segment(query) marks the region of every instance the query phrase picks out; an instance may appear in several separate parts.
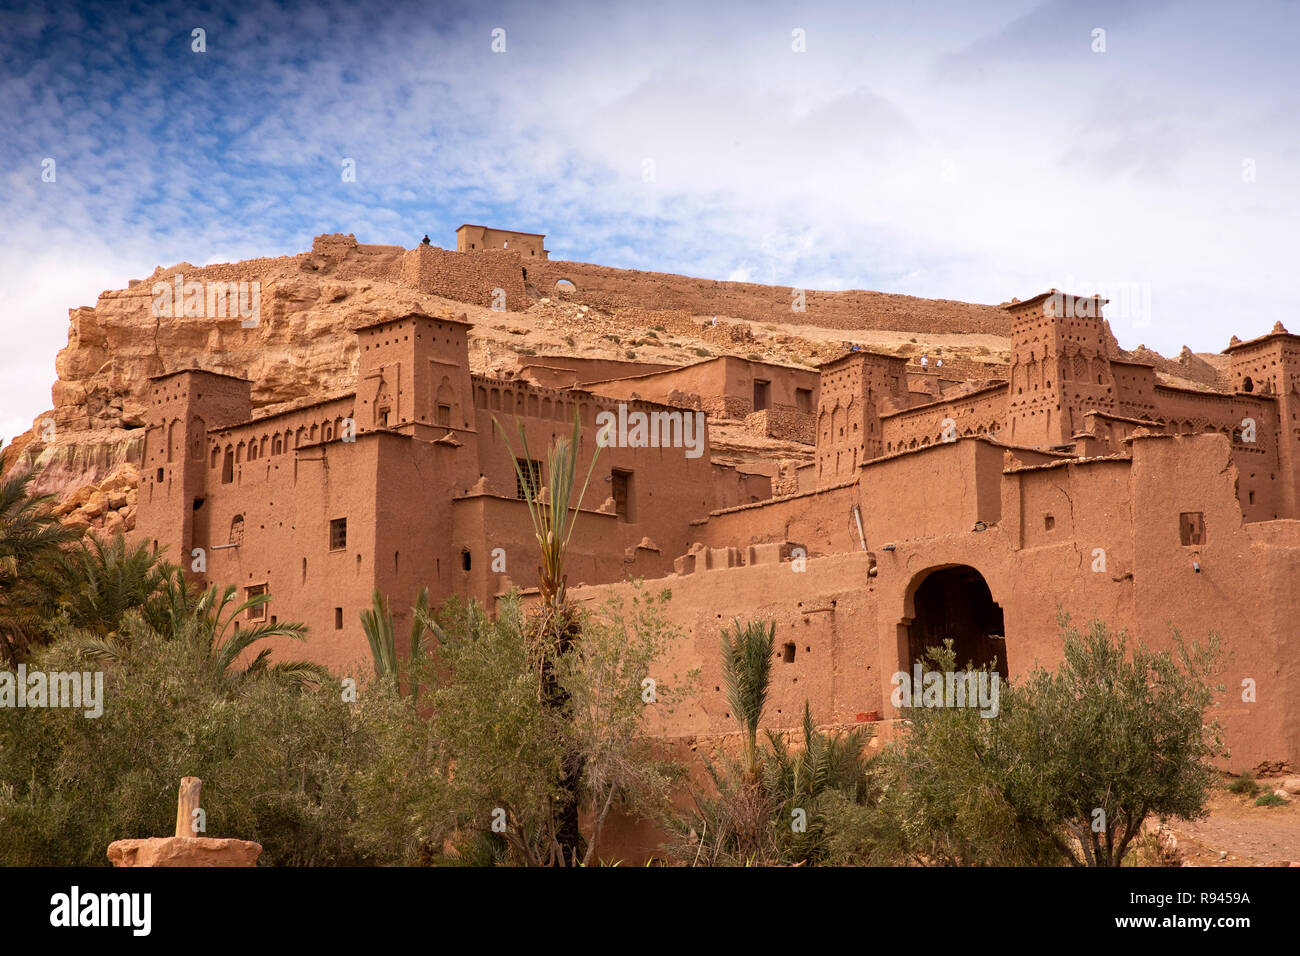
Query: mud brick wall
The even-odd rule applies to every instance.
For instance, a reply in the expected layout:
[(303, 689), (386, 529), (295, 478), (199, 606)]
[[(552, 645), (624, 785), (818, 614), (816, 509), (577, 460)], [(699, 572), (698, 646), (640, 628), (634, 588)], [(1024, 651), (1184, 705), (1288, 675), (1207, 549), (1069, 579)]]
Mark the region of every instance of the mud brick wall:
[(807, 324), (846, 329), (884, 329), (938, 333), (982, 333), (1010, 335), (1010, 319), (1004, 310), (994, 305), (980, 305), (859, 290), (837, 291), (805, 291), (805, 312), (792, 311), (793, 291), (790, 287), (710, 280), (670, 274), (611, 268), (580, 262), (550, 260), (528, 262), (528, 276), (542, 295), (552, 294), (557, 280), (569, 280), (577, 288), (565, 298), (597, 308), (609, 310), (631, 307), (684, 311), (694, 315), (714, 314), (766, 322)]
[(745, 417), (745, 429), (753, 434), (815, 445), (816, 431), (816, 419), (813, 414), (800, 412), (796, 409), (776, 407), (751, 413)]
[(432, 246), (421, 245), (404, 253), (401, 262), (401, 281), (418, 291), (488, 307), (493, 307), (493, 290), (499, 288), (505, 291), (505, 306), (508, 311), (523, 311), (530, 305), (525, 291), (521, 258), (517, 252), (502, 250), (455, 252)]

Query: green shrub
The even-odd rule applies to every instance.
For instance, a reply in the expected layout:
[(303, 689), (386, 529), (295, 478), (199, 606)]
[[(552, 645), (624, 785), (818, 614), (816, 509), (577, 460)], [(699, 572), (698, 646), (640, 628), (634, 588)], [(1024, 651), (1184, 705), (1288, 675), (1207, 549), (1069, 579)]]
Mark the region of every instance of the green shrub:
[(127, 624), (128, 653), (115, 664), (86, 663), (64, 639), (28, 663), (29, 670), (103, 670), (103, 714), (97, 719), (59, 708), (9, 710), (0, 721), (0, 865), (107, 865), (106, 849), (114, 839), (173, 835), (177, 786), (184, 775), (202, 778), (207, 835), (252, 840), (263, 844), (262, 865), (332, 865), (399, 864), (426, 861), (441, 847), (442, 835), (433, 824), (442, 787), (433, 769), (429, 733), (413, 706), (359, 686), (356, 704), (345, 702), (338, 683), (299, 691), (271, 678), (246, 682), (235, 695), (221, 693), (176, 643), (134, 621)]
[(1246, 771), (1228, 786), (1228, 790), (1235, 794), (1243, 794), (1249, 796), (1253, 796), (1257, 794), (1260, 788), (1253, 775), (1250, 771)]
[[(911, 708), (912, 727), (905, 741), (883, 758), (889, 772), (886, 808), (897, 822), (908, 857), (918, 862), (986, 865), (1061, 864), (1119, 866), (1150, 814), (1191, 819), (1204, 815), (1216, 773), (1209, 760), (1222, 751), (1217, 724), (1206, 724), (1203, 714), (1221, 688), (1210, 686), (1219, 661), (1219, 641), (1212, 634), (1207, 645), (1187, 646), (1175, 630), (1172, 651), (1152, 652), (1096, 621), (1081, 633), (1062, 615), (1064, 661), (1054, 674), (1038, 668), (1017, 686), (1002, 686), (997, 717), (985, 719), (974, 708)], [(936, 670), (956, 669), (951, 647), (930, 652)]]

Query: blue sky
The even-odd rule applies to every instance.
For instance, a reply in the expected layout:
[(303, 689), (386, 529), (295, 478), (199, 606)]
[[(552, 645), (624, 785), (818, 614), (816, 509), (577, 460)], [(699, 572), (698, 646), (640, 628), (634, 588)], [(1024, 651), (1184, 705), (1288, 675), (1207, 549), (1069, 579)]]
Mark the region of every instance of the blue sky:
[[(1141, 289), (1151, 307), (1110, 316), (1122, 345), (1213, 350), (1293, 319), (1283, 291), (1295, 270), (1300, 203), (1299, 2), (1100, 2), (678, 3), (423, 3), (8, 6), (0, 14), (0, 294), (0, 435), (13, 436), (49, 405), (55, 352), (66, 343), (67, 311), (162, 265), (298, 253), (320, 232), (353, 232), (361, 242), (452, 245), (454, 228), (465, 220), (546, 233), (553, 258), (813, 288), (861, 288), (993, 303), (1056, 286), (1079, 292)], [(205, 30), (206, 53), (193, 51), (193, 29)], [(343, 160), (355, 160), (356, 182), (343, 182)], [(55, 182), (42, 180), (43, 160), (54, 159)], [(504, 30), (505, 52), (493, 52), (493, 30)]]

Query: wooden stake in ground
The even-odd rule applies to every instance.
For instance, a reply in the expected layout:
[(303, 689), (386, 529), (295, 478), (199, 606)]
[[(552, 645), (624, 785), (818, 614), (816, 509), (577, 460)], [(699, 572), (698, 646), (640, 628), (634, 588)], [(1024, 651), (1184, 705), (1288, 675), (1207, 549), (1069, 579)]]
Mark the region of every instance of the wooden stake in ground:
[(194, 816), (194, 811), (200, 808), (200, 794), (202, 782), (200, 778), (187, 776), (182, 778), (179, 789), (177, 813), (175, 829), (175, 837), (186, 837), (191, 838), (195, 836), (195, 832), (193, 828)]

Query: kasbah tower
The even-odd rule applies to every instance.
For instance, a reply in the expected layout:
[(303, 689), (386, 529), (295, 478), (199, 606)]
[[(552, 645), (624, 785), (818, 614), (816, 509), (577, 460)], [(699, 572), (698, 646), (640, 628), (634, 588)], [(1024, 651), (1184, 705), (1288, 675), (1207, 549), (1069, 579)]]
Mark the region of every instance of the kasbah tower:
[[(665, 674), (700, 669), (699, 691), (656, 728), (682, 746), (735, 729), (720, 687), (718, 631), (734, 617), (774, 619), (779, 649), (766, 719), (774, 726), (795, 725), (807, 699), (819, 724), (877, 722), (883, 738), (901, 714), (891, 704), (892, 674), (909, 669), (926, 647), (952, 637), (959, 662), (996, 663), (1011, 679), (1060, 661), (1059, 612), (1084, 625), (1095, 616), (1157, 648), (1169, 646), (1172, 628), (1197, 641), (1216, 631), (1230, 654), (1215, 715), (1223, 724), (1234, 768), (1300, 763), (1300, 338), (1282, 328), (1229, 345), (1222, 387), (1196, 390), (1160, 381), (1152, 364), (1114, 358), (1100, 300), (1051, 291), (1004, 307), (1012, 345), (1003, 378), (984, 381), (915, 366), (900, 356), (855, 349), (812, 370), (727, 356), (680, 367), (628, 368), (575, 356), (549, 357), (529, 374), (499, 379), (470, 371), (467, 321), (419, 312), (355, 327), (358, 364), (354, 387), (265, 416), (253, 411), (249, 379), (200, 369), (202, 356), (151, 380), (135, 534), (188, 561), (192, 579), (274, 596), (257, 614), (308, 624), (309, 642), (276, 648), (342, 670), (368, 656), (359, 616), (377, 589), (390, 598), (400, 626), (422, 587), (436, 604), (455, 594), (491, 606), (508, 591), (537, 586), (533, 535), (524, 497), (546, 477), (544, 459), (516, 465), (501, 429), (521, 455), (515, 422), (522, 423), (535, 458), (580, 419), (583, 465), (596, 450), (597, 415), (637, 412), (675, 428), (694, 415), (732, 420), (810, 445), (809, 463), (790, 475), (712, 461), (706, 428), (694, 453), (670, 441), (603, 447), (577, 520), (569, 577), (575, 599), (598, 602), (633, 578), (671, 589), (670, 613), (685, 635), (661, 664)], [(605, 298), (652, 275), (549, 260), (541, 235), (465, 226), (454, 251), (426, 245), (394, 252), (394, 269), (414, 288), (485, 305), (493, 294), (511, 311), (526, 307), (525, 286), (564, 278)]]

